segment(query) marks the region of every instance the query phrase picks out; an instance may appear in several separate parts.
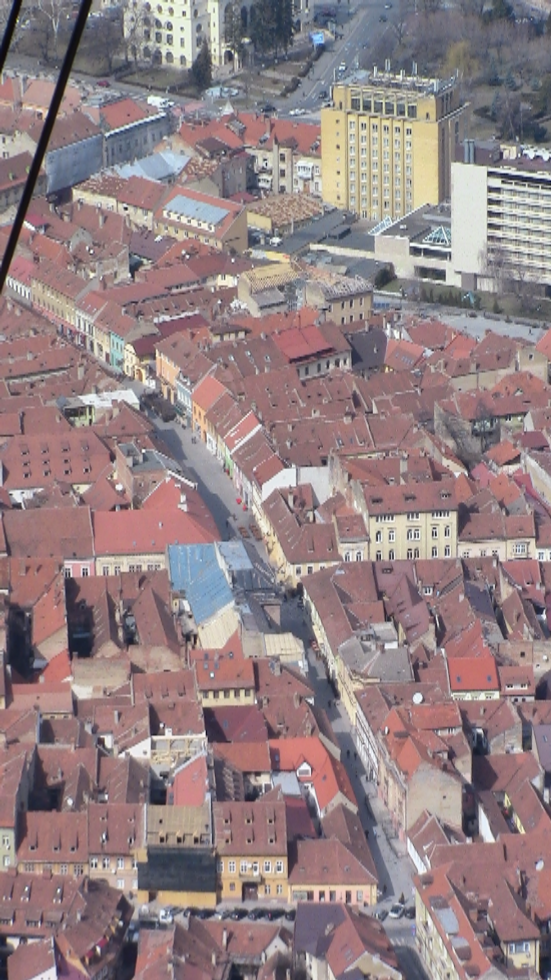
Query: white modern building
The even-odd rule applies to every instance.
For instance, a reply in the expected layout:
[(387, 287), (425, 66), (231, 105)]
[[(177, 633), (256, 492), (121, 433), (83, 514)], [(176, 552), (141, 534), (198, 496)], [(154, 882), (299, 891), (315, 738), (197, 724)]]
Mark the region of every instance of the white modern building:
[(479, 162), (476, 145), (472, 144), (471, 151), (465, 154), (469, 162), (452, 162), (452, 212), (451, 229), (452, 267), (459, 284), (466, 289), (498, 290), (512, 280), (538, 285), (541, 292), (551, 296), (551, 151), (541, 148), (535, 149), (519, 147), (498, 149), (493, 160), (484, 159)]

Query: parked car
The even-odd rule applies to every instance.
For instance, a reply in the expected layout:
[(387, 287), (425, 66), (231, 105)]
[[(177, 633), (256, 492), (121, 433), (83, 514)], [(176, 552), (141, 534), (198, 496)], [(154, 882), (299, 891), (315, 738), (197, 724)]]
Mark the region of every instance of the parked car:
[(416, 913), (415, 906), (410, 906), (405, 909), (405, 910), (404, 914), (406, 918), (411, 920), (415, 919), (416, 915)]
[(388, 910), (384, 909), (380, 909), (380, 910), (375, 911), (374, 916), (377, 919), (382, 922), (383, 921), (387, 918), (388, 914)]
[(278, 919), (284, 916), (285, 912), (282, 908), (270, 908), (266, 914), (266, 918), (271, 921)]
[(319, 100), (327, 100), (329, 96), (328, 90), (324, 89), (320, 91), (318, 96)]
[(250, 920), (255, 921), (264, 918), (265, 914), (265, 910), (261, 908), (253, 908), (249, 913), (247, 917)]
[(98, 86), (104, 88), (110, 88), (110, 84), (109, 80), (105, 79), (99, 79), (97, 83)]
[(277, 108), (273, 104), (267, 103), (258, 109), (262, 114), (267, 115), (271, 115), (277, 113)]
[(247, 910), (244, 908), (236, 908), (232, 910), (230, 915), (230, 919), (234, 921), (238, 921), (243, 919), (247, 917)]
[(168, 908), (161, 908), (159, 912), (158, 918), (159, 924), (164, 925), (171, 925), (174, 921), (174, 917), (172, 911)]
[(398, 919), (402, 917), (404, 913), (404, 905), (400, 903), (395, 903), (397, 904), (392, 905), (389, 912), (389, 917), (393, 919)]
[(296, 917), (296, 910), (294, 909), (290, 909), (285, 912), (285, 916), (284, 916), (287, 921), (291, 922), (295, 921)]

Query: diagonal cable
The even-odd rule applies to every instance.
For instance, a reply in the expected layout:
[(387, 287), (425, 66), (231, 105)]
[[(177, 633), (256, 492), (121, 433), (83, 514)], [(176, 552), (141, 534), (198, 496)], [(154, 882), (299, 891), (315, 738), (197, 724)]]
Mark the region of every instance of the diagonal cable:
[(26, 182), (0, 266), (0, 294), (1, 294), (16, 248), (25, 218), (46, 153), (72, 67), (86, 24), (93, 0), (82, 0), (56, 85), (43, 128), (40, 135)]

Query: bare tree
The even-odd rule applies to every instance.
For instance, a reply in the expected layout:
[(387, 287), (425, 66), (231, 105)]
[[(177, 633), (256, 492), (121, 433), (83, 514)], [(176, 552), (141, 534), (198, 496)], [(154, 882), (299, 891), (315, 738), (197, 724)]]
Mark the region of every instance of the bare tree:
[(120, 20), (114, 20), (106, 16), (102, 16), (94, 20), (94, 38), (106, 64), (107, 69), (109, 74), (112, 74), (115, 56), (119, 53), (123, 44), (123, 37), (121, 24)]
[(398, 45), (402, 45), (404, 37), (407, 32), (408, 22), (414, 10), (414, 0), (400, 0), (396, 9), (396, 15), (392, 22), (392, 29), (396, 37)]
[(70, 0), (38, 0), (38, 7), (50, 25), (54, 42), (54, 54), (57, 58), (58, 52), (59, 33), (62, 21), (71, 10), (71, 5)]
[(136, 0), (126, 0), (122, 7), (122, 31), (123, 33), (122, 44), (125, 60), (128, 64), (132, 58), (137, 71), (140, 52), (144, 39), (144, 32), (146, 17), (144, 5)]

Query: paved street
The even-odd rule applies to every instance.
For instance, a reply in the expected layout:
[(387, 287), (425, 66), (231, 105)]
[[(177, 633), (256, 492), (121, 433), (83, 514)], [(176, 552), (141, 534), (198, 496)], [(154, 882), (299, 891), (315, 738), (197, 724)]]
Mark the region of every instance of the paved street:
[[(156, 415), (151, 415), (169, 450), (176, 460), (181, 463), (188, 475), (197, 483), (199, 492), (210, 510), (223, 540), (236, 536), (241, 537), (239, 527), (249, 528), (252, 517), (251, 513), (238, 503), (235, 488), (230, 478), (224, 472), (221, 462), (212, 455), (198, 436), (196, 442), (192, 442), (192, 433), (190, 428), (184, 429), (179, 422), (164, 423)], [(252, 544), (264, 562), (269, 562), (263, 541), (258, 542), (250, 535), (245, 539)]]
[[(369, 844), (377, 869), (380, 887), (385, 892), (378, 907), (387, 909), (403, 895), (407, 904), (412, 902), (412, 866), (403, 843), (393, 836), (386, 809), (377, 796), (377, 787), (367, 779), (361, 760), (355, 757), (355, 746), (350, 724), (344, 708), (335, 699), (334, 693), (326, 678), (323, 662), (317, 659), (308, 644), (313, 635), (304, 612), (299, 606), (297, 599), (289, 599), (281, 605), (281, 629), (291, 631), (303, 641), (308, 652), (309, 673), (308, 678), (314, 689), (316, 704), (326, 710), (340, 745), (342, 761), (346, 767), (359, 804), (359, 812), (363, 828), (369, 832)], [(156, 425), (169, 449), (198, 485), (199, 490), (209, 507), (224, 539), (238, 533), (237, 526), (247, 526), (251, 518), (236, 502), (235, 488), (218, 461), (199, 440), (193, 444), (191, 429), (183, 429), (179, 422), (165, 423), (155, 418)], [(408, 980), (427, 980), (414, 949), (415, 924), (404, 917), (397, 920), (386, 917), (385, 927), (394, 945)], [(263, 560), (268, 561), (264, 545), (250, 537), (250, 541), (254, 544)]]

